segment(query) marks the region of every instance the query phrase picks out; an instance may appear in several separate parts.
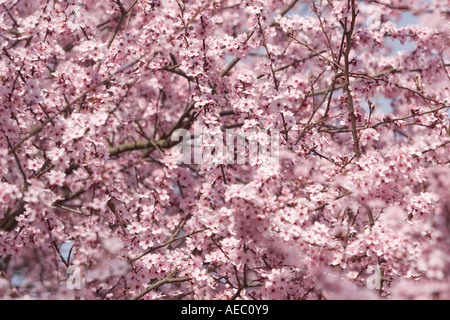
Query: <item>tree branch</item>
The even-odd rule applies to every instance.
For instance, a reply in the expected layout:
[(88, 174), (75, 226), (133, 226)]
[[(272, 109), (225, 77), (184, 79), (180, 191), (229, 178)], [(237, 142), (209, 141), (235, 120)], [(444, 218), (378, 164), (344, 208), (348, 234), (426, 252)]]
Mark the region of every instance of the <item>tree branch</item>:
[(110, 38), (106, 46), (109, 49), (111, 46), (121, 27), (126, 17), (131, 11), (136, 4), (137, 4), (138, 0), (134, 0), (132, 4), (130, 5), (128, 9), (125, 10), (120, 0), (116, 0), (116, 4), (117, 3), (119, 7), (121, 12), (121, 16), (118, 23), (115, 28), (114, 32)]
[(347, 94), (347, 103), (351, 121), (352, 132), (354, 148), (354, 151), (357, 158), (360, 158), (361, 154), (358, 138), (356, 126), (356, 119), (354, 110), (353, 99), (352, 93), (350, 87), (350, 64), (349, 57), (352, 45), (352, 37), (356, 21), (356, 15), (355, 0), (351, 0), (352, 19), (350, 24), (350, 28), (347, 32), (345, 24), (344, 32), (346, 33), (346, 47), (344, 55), (344, 59), (345, 63), (344, 71), (345, 81), (344, 88)]
[(174, 276), (178, 273), (178, 269), (176, 269), (173, 271), (163, 279), (156, 282), (142, 291), (131, 298), (130, 300), (139, 300), (151, 291), (156, 289), (167, 283), (173, 283), (189, 281), (193, 278), (188, 277), (178, 278), (174, 278)]

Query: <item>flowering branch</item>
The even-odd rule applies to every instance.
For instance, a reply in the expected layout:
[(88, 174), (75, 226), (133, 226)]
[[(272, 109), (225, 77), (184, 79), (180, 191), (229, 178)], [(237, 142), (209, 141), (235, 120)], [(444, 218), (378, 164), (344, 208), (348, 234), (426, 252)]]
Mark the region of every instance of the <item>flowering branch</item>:
[(120, 0), (116, 0), (116, 2), (120, 8), (121, 14), (120, 18), (113, 33), (110, 38), (106, 46), (109, 49), (111, 46), (121, 27), (125, 19), (130, 13), (133, 8), (138, 2), (138, 0), (134, 0), (127, 9), (124, 8)]
[[(225, 68), (221, 73), (220, 75), (222, 78), (226, 76), (241, 59), (242, 58), (236, 57), (225, 67)], [(284, 16), (297, 4), (298, 0), (293, 0), (280, 12), (280, 16), (283, 17)], [(268, 25), (270, 26), (274, 26), (278, 23), (274, 20)], [(253, 34), (253, 32), (251, 32), (247, 39), (248, 41)]]
[(356, 19), (357, 14), (354, 0), (349, 0), (349, 6), (351, 9), (351, 17), (350, 26), (348, 30), (347, 27), (348, 22), (346, 17), (344, 22), (342, 23), (344, 31), (346, 38), (346, 44), (344, 54), (345, 67), (344, 68), (344, 75), (345, 79), (344, 88), (347, 94), (347, 100), (348, 110), (350, 115), (352, 131), (354, 147), (354, 151), (357, 158), (359, 158), (361, 155), (358, 139), (355, 114), (353, 102), (353, 97), (352, 93), (350, 89), (350, 62), (349, 57), (352, 46), (352, 40), (353, 32), (355, 27)]
[(154, 284), (148, 287), (144, 290), (132, 297), (130, 300), (139, 300), (147, 294), (152, 291), (157, 289), (165, 284), (170, 283), (176, 283), (189, 281), (193, 278), (188, 277), (176, 278), (173, 277), (178, 273), (177, 269), (170, 273), (164, 278), (160, 280), (155, 282)]
[[(448, 211), (450, 131), (448, 84), (450, 78), (445, 54), (448, 32), (445, 27), (448, 16), (439, 0), (427, 0), (426, 8), (413, 1), (393, 0), (387, 5), (381, 1), (232, 1), (86, 0), (81, 4), (71, 1), (29, 2), (20, 0), (0, 3), (0, 130), (0, 297), (7, 299), (155, 299), (207, 298), (256, 300), (273, 299), (448, 298), (450, 273), (448, 243), (450, 229), (443, 219)], [(188, 145), (171, 140), (183, 129), (188, 132)], [(418, 24), (403, 26), (404, 12), (416, 15)], [(397, 42), (409, 44), (398, 50)]]

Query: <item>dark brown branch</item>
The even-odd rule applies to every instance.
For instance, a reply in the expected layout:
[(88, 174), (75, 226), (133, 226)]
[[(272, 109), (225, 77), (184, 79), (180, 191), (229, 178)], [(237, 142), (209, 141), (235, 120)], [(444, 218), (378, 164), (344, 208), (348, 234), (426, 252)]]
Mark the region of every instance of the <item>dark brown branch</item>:
[(351, 19), (350, 28), (347, 32), (346, 24), (344, 30), (346, 37), (346, 47), (344, 55), (345, 67), (344, 73), (345, 81), (344, 88), (347, 94), (347, 101), (348, 109), (350, 116), (354, 148), (354, 151), (357, 158), (360, 158), (361, 154), (358, 138), (356, 126), (356, 120), (354, 108), (353, 99), (352, 93), (350, 87), (350, 62), (349, 57), (352, 45), (352, 37), (356, 21), (356, 15), (355, 0), (351, 0), (351, 13), (352, 11)]
[(146, 255), (157, 250), (165, 247), (176, 241), (187, 238), (191, 236), (204, 231), (208, 229), (209, 228), (202, 228), (202, 229), (195, 231), (185, 235), (173, 238), (172, 238), (166, 242), (160, 245), (158, 245), (148, 249), (143, 253), (129, 260), (130, 262), (134, 262), (140, 259)]
[(136, 0), (134, 0), (132, 4), (130, 5), (128, 9), (125, 10), (120, 0), (117, 0), (116, 3), (118, 4), (121, 11), (121, 16), (117, 25), (113, 33), (106, 46), (109, 49), (111, 46), (121, 27), (126, 17), (131, 11), (138, 1)]
[(192, 278), (188, 277), (178, 278), (174, 278), (174, 276), (178, 273), (177, 269), (173, 271), (163, 279), (156, 282), (142, 291), (131, 298), (130, 300), (138, 300), (140, 299), (153, 290), (157, 289), (163, 285), (169, 283), (173, 283), (190, 281)]

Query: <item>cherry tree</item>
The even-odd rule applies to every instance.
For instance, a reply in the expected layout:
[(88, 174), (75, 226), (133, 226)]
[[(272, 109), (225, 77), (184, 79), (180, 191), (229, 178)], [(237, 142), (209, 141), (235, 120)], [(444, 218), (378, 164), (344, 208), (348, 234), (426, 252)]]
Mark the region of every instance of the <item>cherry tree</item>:
[[(0, 298), (12, 299), (450, 299), (450, 227), (449, 20), (449, 0), (320, 0), (0, 0)], [(237, 129), (256, 140), (265, 133), (277, 134), (278, 161), (248, 154), (245, 163), (216, 161), (192, 162), (181, 161), (174, 135), (181, 128), (193, 136), (191, 142)], [(200, 138), (193, 134), (195, 125), (203, 128)], [(201, 143), (197, 151), (207, 148)]]

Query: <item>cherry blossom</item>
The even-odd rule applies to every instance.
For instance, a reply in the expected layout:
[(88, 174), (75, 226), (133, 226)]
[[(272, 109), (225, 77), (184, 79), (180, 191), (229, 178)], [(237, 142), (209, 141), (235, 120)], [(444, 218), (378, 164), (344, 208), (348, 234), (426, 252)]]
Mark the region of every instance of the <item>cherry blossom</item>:
[[(450, 295), (450, 129), (449, 108), (450, 68), (448, 1), (264, 0), (227, 1), (91, 0), (0, 0), (0, 297), (4, 299), (343, 299), (448, 299)], [(240, 147), (229, 133), (246, 137), (247, 144)], [(253, 152), (252, 143), (266, 152)], [(180, 136), (189, 148), (180, 148)]]

